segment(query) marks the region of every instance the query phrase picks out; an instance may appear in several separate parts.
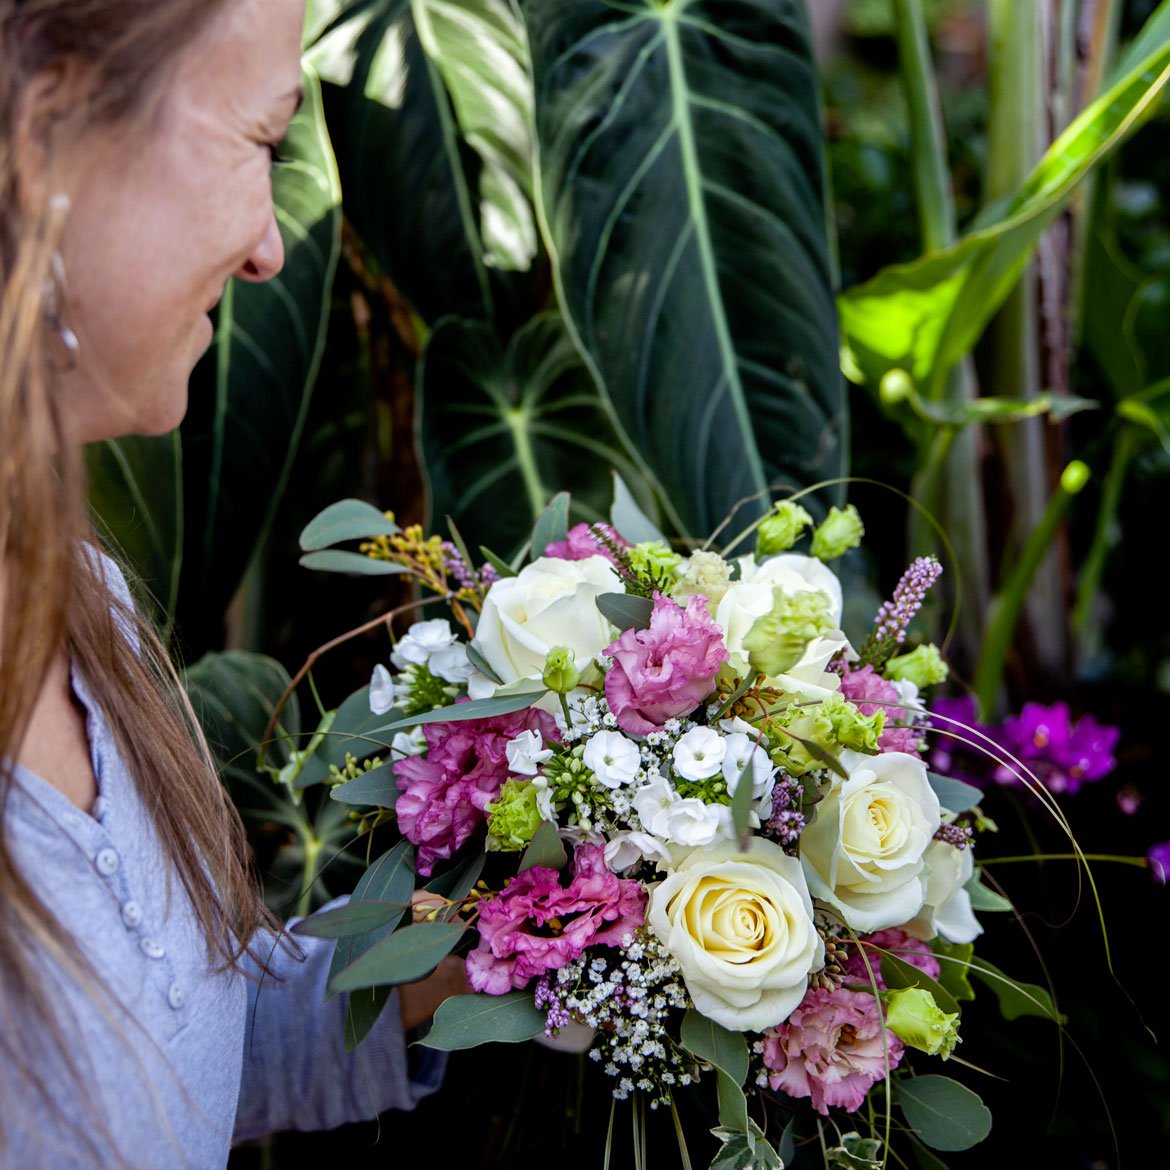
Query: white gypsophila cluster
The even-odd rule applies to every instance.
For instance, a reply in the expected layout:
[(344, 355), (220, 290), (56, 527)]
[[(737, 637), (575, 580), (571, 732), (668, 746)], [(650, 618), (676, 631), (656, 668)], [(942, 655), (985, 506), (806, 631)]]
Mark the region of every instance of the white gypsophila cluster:
[(558, 972), (551, 993), (575, 1019), (598, 1030), (598, 1038), (589, 1054), (592, 1059), (603, 1063), (603, 1070), (617, 1081), (612, 1094), (621, 1101), (637, 1088), (648, 1094), (652, 1108), (669, 1103), (671, 1088), (692, 1083), (697, 1073), (692, 1060), (671, 1038), (668, 1027), (671, 1013), (688, 1008), (689, 1002), (677, 963), (653, 936), (641, 934), (627, 948), (613, 957), (584, 955)]
[(602, 730), (615, 730), (617, 726), (616, 718), (609, 709), (604, 696), (586, 692), (569, 695), (568, 701), (572, 722), (571, 726), (566, 723), (562, 712), (558, 709), (554, 711), (554, 716), (563, 741), (566, 745), (571, 745)]

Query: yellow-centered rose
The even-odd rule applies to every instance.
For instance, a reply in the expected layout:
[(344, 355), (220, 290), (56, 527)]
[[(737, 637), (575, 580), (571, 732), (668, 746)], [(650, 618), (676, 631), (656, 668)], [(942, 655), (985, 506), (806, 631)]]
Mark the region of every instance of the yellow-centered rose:
[(924, 904), (926, 876), (924, 854), (940, 824), (940, 803), (929, 783), (925, 764), (916, 756), (893, 752), (870, 756), (848, 750), (839, 757), (850, 779), (834, 778), (830, 788), (817, 807), (815, 820), (800, 837), (801, 859), (812, 895), (833, 907), (853, 930), (870, 932), (906, 923), (917, 915)]
[(745, 853), (734, 842), (676, 853), (677, 865), (661, 883), (651, 889), (648, 916), (649, 925), (679, 963), (686, 986), (697, 1011), (729, 1029), (759, 1031), (784, 1021), (804, 997), (810, 972), (824, 966), (823, 942), (814, 928), (811, 898), (799, 862), (770, 841), (754, 837)]

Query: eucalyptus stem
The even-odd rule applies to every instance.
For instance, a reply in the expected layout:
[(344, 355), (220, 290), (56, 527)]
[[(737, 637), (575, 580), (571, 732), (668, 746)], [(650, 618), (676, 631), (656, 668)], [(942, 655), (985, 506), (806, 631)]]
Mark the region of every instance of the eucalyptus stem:
[(1088, 467), (1079, 461), (1073, 461), (1066, 468), (1040, 520), (1028, 537), (993, 608), (992, 618), (983, 643), (973, 686), (982, 719), (990, 719), (1000, 689), (1005, 662), (1032, 580), (1056, 538), (1074, 496), (1080, 492), (1090, 477)]

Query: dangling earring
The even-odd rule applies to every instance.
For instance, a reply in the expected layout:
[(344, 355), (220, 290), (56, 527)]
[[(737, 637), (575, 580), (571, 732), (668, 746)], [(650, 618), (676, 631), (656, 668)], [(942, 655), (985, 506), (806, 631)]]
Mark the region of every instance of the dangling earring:
[[(65, 271), (63, 259), (59, 251), (55, 249), (50, 258), (50, 271), (45, 283), (43, 305), (46, 322), (62, 343), (67, 356), (66, 370), (76, 367), (80, 348), (76, 334), (61, 318), (65, 300)], [(50, 198), (49, 205), (51, 212), (63, 216), (67, 214), (70, 203), (68, 196), (63, 193), (56, 193)]]

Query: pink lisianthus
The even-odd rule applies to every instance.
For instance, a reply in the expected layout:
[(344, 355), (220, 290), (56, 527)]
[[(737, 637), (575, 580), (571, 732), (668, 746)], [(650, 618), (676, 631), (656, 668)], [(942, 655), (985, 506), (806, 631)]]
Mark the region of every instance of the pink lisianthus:
[(863, 936), (858, 940), (860, 947), (851, 947), (844, 969), (851, 981), (867, 987), (871, 986), (871, 976), (879, 989), (884, 990), (886, 986), (881, 971), (882, 952), (888, 952), (904, 962), (916, 968), (932, 979), (937, 980), (942, 968), (927, 943), (915, 938), (898, 928), (890, 928)]
[(451, 857), (488, 817), (484, 808), (496, 798), (509, 774), (506, 744), (526, 730), (538, 730), (545, 740), (560, 741), (554, 718), (539, 709), (529, 708), (513, 714), (458, 722), (439, 722), (426, 725), (427, 753), (398, 760), (393, 769), (400, 794), (396, 807), (398, 823), (404, 835), (418, 847), (417, 870), (423, 876), (430, 875), (436, 862)]
[(603, 651), (614, 659), (605, 679), (605, 698), (620, 727), (631, 734), (644, 735), (660, 729), (667, 720), (688, 714), (711, 693), (720, 666), (729, 659), (721, 627), (710, 617), (705, 596), (690, 596), (685, 610), (674, 601), (655, 592), (649, 627), (643, 630), (629, 629)]
[[(544, 556), (563, 560), (582, 560), (594, 556), (604, 556), (616, 567), (620, 567), (612, 552), (601, 543), (594, 534), (590, 525), (583, 523), (575, 526), (568, 531), (565, 540), (548, 543), (544, 550)], [(629, 543), (620, 536), (610, 525), (603, 524), (598, 526), (612, 542), (621, 547), (629, 547)]]
[(894, 726), (895, 722), (907, 720), (911, 712), (902, 704), (902, 699), (894, 684), (877, 673), (870, 664), (855, 670), (846, 667), (843, 671), (840, 691), (843, 697), (857, 706), (863, 716), (870, 717), (879, 710), (885, 712), (885, 725), (878, 741), (879, 751), (917, 754), (921, 740), (921, 733), (913, 727)]
[(482, 904), (477, 924), (480, 944), (467, 957), (467, 977), (474, 991), (497, 995), (525, 987), (532, 979), (575, 960), (589, 945), (622, 946), (644, 922), (646, 895), (639, 881), (620, 879), (605, 866), (602, 847), (581, 844), (574, 857), (572, 879), (567, 888), (560, 886), (557, 870), (537, 866), (520, 874), (496, 897)]
[(763, 1063), (769, 1070), (769, 1085), (794, 1097), (811, 1097), (814, 1109), (825, 1116), (833, 1106), (854, 1113), (862, 1104), (869, 1089), (899, 1063), (903, 1053), (903, 1042), (883, 1027), (877, 999), (869, 994), (839, 987), (831, 990), (811, 989), (786, 1021), (764, 1033)]

